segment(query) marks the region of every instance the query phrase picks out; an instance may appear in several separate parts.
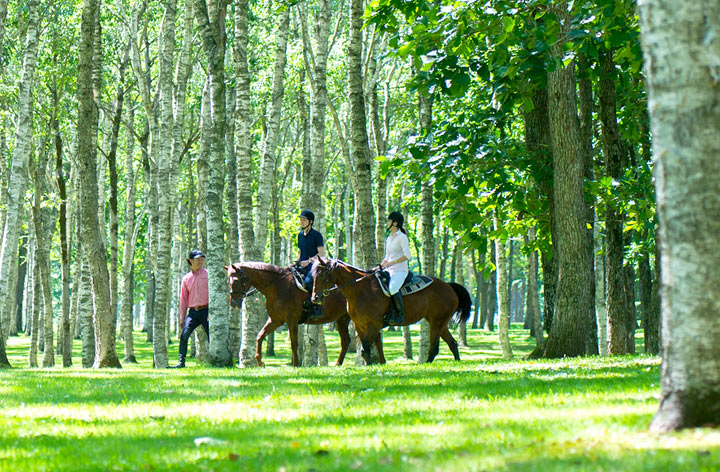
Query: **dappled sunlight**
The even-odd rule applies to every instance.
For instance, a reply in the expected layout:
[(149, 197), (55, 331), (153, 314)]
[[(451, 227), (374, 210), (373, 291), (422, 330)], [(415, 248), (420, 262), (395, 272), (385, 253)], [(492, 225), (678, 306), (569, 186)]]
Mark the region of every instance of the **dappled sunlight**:
[[(290, 355), (282, 334), (275, 339), (279, 357), (270, 359), (275, 365), (266, 369), (210, 368), (195, 364), (184, 370), (151, 369), (148, 351), (132, 369), (104, 370), (73, 368), (32, 369), (18, 368), (0, 372), (0, 458), (14, 464), (39, 464), (43, 461), (93, 463), (108, 469), (138, 470), (144, 464), (153, 469), (278, 470), (304, 464), (303, 470), (494, 470), (556, 470), (589, 457), (607, 466), (622, 458), (636, 465), (640, 454), (654, 453), (658, 464), (672, 463), (672, 451), (707, 450), (711, 461), (720, 454), (719, 433), (689, 432), (661, 438), (645, 432), (657, 405), (659, 359), (642, 356), (523, 361), (521, 346), (515, 360), (505, 361), (480, 346), (493, 344), (495, 334), (472, 331), (463, 361), (455, 362), (448, 356), (428, 365), (402, 359), (402, 333), (386, 333), (385, 339), (390, 361), (387, 365), (355, 366), (351, 354), (345, 367), (292, 368), (286, 365)], [(326, 332), (330, 359), (336, 347), (336, 333)], [(16, 355), (24, 355), (16, 342), (25, 340), (11, 338)]]

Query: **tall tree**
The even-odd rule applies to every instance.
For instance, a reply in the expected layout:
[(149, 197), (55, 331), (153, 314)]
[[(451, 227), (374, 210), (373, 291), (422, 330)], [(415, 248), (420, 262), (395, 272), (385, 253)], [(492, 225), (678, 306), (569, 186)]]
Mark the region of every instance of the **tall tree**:
[[(282, 102), (284, 94), (284, 80), (287, 57), (287, 42), (289, 26), (289, 9), (283, 6), (278, 18), (275, 37), (276, 43), (270, 113), (268, 118), (267, 131), (263, 144), (257, 199), (257, 207), (254, 214), (254, 226), (251, 234), (247, 226), (249, 222), (245, 221), (242, 213), (249, 212), (250, 206), (243, 207), (242, 201), (247, 201), (249, 188), (239, 188), (241, 215), (239, 219), (241, 230), (241, 242), (245, 259), (251, 255), (257, 260), (263, 257), (267, 241), (267, 232), (271, 199), (272, 180), (275, 173), (277, 157), (277, 147), (282, 114)], [(246, 307), (243, 318), (240, 360), (242, 366), (249, 367), (256, 365), (255, 354), (255, 341), (264, 319), (264, 313), (254, 304)], [(250, 157), (248, 140), (241, 145), (249, 153), (244, 156), (239, 154), (239, 159), (248, 161), (238, 163), (238, 177), (248, 166)], [(246, 61), (247, 47), (245, 42), (244, 51), (236, 51), (236, 64)], [(238, 108), (241, 100), (245, 103), (246, 98), (245, 91), (238, 88)], [(254, 234), (253, 252), (247, 253), (245, 248), (252, 244), (246, 239)], [(244, 134), (249, 128), (248, 123), (242, 124), (238, 123), (238, 127), (242, 126)], [(245, 79), (246, 69), (237, 71)], [(247, 23), (244, 23), (245, 28), (243, 32), (247, 35)], [(246, 140), (249, 138), (244, 135), (238, 139)], [(245, 114), (241, 119), (248, 119)], [(241, 180), (245, 185), (245, 178)]]
[(121, 268), (121, 305), (120, 309), (121, 317), (121, 330), (124, 341), (124, 362), (137, 363), (134, 352), (133, 327), (133, 264), (135, 253), (135, 246), (139, 229), (141, 225), (136, 223), (135, 219), (136, 181), (137, 174), (135, 170), (134, 155), (135, 144), (134, 129), (134, 112), (130, 110), (127, 126), (128, 130), (128, 141), (125, 164), (126, 199), (123, 252), (123, 258)]
[[(14, 150), (9, 173), (5, 223), (2, 235), (2, 246), (0, 250), (0, 300), (9, 300), (10, 290), (11, 272), (17, 270), (16, 260), (20, 226), (19, 217), (27, 181), (28, 163), (31, 155), (33, 110), (33, 88), (37, 57), (39, 30), (39, 0), (29, 0), (27, 10), (28, 16), (23, 63), (18, 93), (18, 108), (17, 127)], [(3, 325), (4, 321), (0, 317), (0, 368), (10, 366), (6, 353), (4, 334), (6, 330)]]
[[(62, 282), (61, 311), (61, 330), (58, 337), (58, 345), (62, 346), (63, 362), (63, 367), (70, 367), (72, 363), (72, 335), (70, 328), (70, 245), (68, 216), (69, 212), (67, 188), (64, 167), (63, 158), (64, 145), (60, 129), (59, 112), (59, 96), (56, 77), (54, 74), (51, 89), (53, 105), (53, 114), (51, 118), (51, 126), (54, 136), (55, 158), (55, 174), (59, 200), (58, 226), (60, 234)], [(56, 53), (53, 58), (53, 62), (57, 64), (58, 59)]]
[[(510, 318), (508, 298), (508, 277), (509, 271), (507, 259), (508, 259), (506, 246), (509, 244), (499, 239), (495, 239), (495, 264), (497, 272), (497, 284), (496, 288), (497, 292), (498, 308), (498, 335), (503, 357), (506, 360), (512, 359), (513, 355), (509, 337), (509, 328)], [(495, 225), (497, 231), (498, 225), (496, 220)]]
[[(170, 196), (171, 186), (173, 131), (173, 66), (175, 59), (176, 0), (165, 0), (164, 5), (164, 12), (160, 30), (159, 63), (159, 122), (157, 139), (159, 139), (158, 155), (157, 194)], [(169, 198), (159, 198), (159, 220), (164, 223), (159, 225), (157, 233), (156, 290), (153, 326), (153, 342), (154, 364), (155, 368), (166, 368), (168, 364), (168, 347), (165, 333), (169, 316), (167, 311), (171, 289), (171, 277), (172, 215), (175, 203)]]
[(211, 364), (215, 366), (229, 366), (233, 364), (233, 355), (230, 351), (230, 338), (228, 325), (229, 311), (225, 265), (225, 237), (223, 207), (224, 173), (225, 121), (226, 117), (225, 80), (225, 2), (214, 0), (194, 0), (195, 17), (199, 27), (202, 45), (208, 64), (210, 80), (210, 94), (212, 106), (212, 117), (210, 141), (209, 166), (209, 179), (207, 191), (207, 222), (208, 242), (207, 246), (209, 299), (210, 355)]
[(98, 192), (97, 187), (98, 177), (96, 164), (97, 146), (98, 107), (94, 95), (100, 91), (94, 84), (94, 67), (101, 63), (101, 55), (97, 45), (99, 41), (99, 0), (84, 0), (83, 4), (81, 28), (81, 39), (79, 47), (78, 80), (78, 102), (77, 147), (78, 177), (80, 181), (80, 223), (82, 227), (84, 254), (87, 258), (92, 280), (96, 350), (93, 368), (121, 367), (115, 347), (116, 315), (110, 311), (110, 298), (109, 275), (106, 259), (106, 250), (98, 219)]
[(356, 252), (360, 257), (355, 262), (369, 268), (377, 263), (376, 258), (375, 230), (371, 183), (372, 179), (372, 163), (368, 140), (366, 112), (363, 82), (363, 70), (364, 64), (362, 56), (363, 44), (363, 0), (350, 0), (349, 5), (350, 30), (347, 41), (348, 101), (350, 128), (350, 154), (353, 164), (352, 172), (355, 176), (356, 185), (355, 192), (355, 233), (359, 239)]
[(720, 336), (720, 295), (717, 290), (720, 279), (720, 253), (716, 238), (720, 230), (720, 160), (720, 141), (716, 138), (720, 125), (720, 110), (717, 106), (717, 56), (720, 51), (720, 36), (711, 33), (718, 23), (708, 20), (720, 18), (720, 3), (710, 0), (692, 2), (645, 0), (638, 3), (642, 32), (642, 44), (645, 55), (645, 71), (648, 78), (650, 119), (652, 127), (655, 179), (661, 238), (660, 253), (662, 260), (662, 382), (660, 407), (651, 424), (651, 430), (662, 431), (720, 423), (720, 346), (716, 341)]
[[(607, 298), (608, 346), (610, 355), (621, 355), (627, 353), (626, 347), (627, 343), (625, 281), (624, 268), (623, 215), (616, 202), (609, 202), (606, 211), (607, 257)], [(598, 85), (603, 149), (605, 157), (606, 175), (617, 182), (622, 178), (623, 172), (622, 164), (624, 151), (617, 122), (615, 88), (615, 65), (611, 56), (611, 51), (604, 50), (601, 55), (600, 66), (602, 75)]]
[(42, 367), (51, 367), (55, 366), (54, 351), (53, 311), (52, 304), (53, 299), (50, 281), (51, 276), (50, 269), (50, 243), (53, 235), (51, 220), (53, 216), (51, 208), (42, 205), (48, 189), (44, 159), (39, 159), (38, 164), (32, 163), (31, 168), (34, 184), (33, 218), (36, 247), (36, 268), (42, 291), (43, 321), (43, 341), (44, 345)]
[(586, 213), (584, 194), (585, 151), (582, 144), (579, 119), (577, 113), (575, 66), (574, 61), (566, 66), (562, 65), (563, 52), (562, 45), (567, 39), (572, 18), (569, 12), (569, 3), (563, 0), (550, 8), (559, 20), (560, 40), (553, 44), (552, 52), (556, 62), (556, 69), (548, 74), (549, 102), (554, 104), (549, 110), (549, 116), (554, 164), (554, 202), (556, 214), (557, 236), (553, 241), (557, 248), (558, 277), (555, 298), (555, 310), (544, 356), (548, 357), (579, 356), (585, 353), (590, 314), (594, 309), (587, 296), (592, 287), (590, 262), (586, 255)]

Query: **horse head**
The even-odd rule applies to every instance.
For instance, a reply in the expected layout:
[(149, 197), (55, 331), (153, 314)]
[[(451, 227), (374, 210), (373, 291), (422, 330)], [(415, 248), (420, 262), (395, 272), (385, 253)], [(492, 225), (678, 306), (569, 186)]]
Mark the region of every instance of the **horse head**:
[(312, 264), (311, 272), (314, 280), (313, 284), (313, 288), (311, 296), (312, 303), (322, 303), (329, 294), (335, 283), (332, 277), (332, 271), (337, 267), (338, 261), (335, 259), (325, 259), (319, 256), (316, 259)]
[(230, 266), (225, 266), (228, 276), (228, 282), (230, 293), (230, 299), (231, 307), (240, 308), (244, 299), (252, 288), (252, 286), (249, 280), (242, 270), (240, 263), (234, 263)]

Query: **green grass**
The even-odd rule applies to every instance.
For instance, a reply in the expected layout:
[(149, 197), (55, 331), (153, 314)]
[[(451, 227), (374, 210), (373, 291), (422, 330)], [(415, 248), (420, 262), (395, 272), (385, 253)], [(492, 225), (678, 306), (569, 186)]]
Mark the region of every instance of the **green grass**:
[[(442, 343), (438, 360), (429, 366), (401, 360), (402, 344), (400, 333), (385, 333), (387, 366), (355, 367), (351, 353), (344, 367), (290, 368), (287, 333), (276, 335), (278, 358), (268, 358), (268, 369), (218, 369), (199, 366), (192, 359), (185, 371), (151, 369), (151, 347), (138, 332), (135, 341), (140, 364), (124, 366), (123, 370), (51, 369), (25, 369), (28, 338), (10, 338), (8, 354), (15, 369), (0, 371), (0, 471), (80, 470), (385, 471), (617, 471), (720, 470), (720, 430), (698, 429), (665, 435), (650, 434), (646, 429), (658, 405), (659, 361), (657, 357), (589, 358), (552, 361), (520, 361), (534, 344), (524, 331), (513, 329), (512, 339), (516, 360), (502, 361), (495, 333), (469, 331), (470, 348), (461, 349), (462, 363), (453, 362), (446, 346)], [(335, 334), (326, 331), (331, 364), (337, 356), (338, 344)], [(171, 345), (171, 357), (176, 358), (177, 344)]]

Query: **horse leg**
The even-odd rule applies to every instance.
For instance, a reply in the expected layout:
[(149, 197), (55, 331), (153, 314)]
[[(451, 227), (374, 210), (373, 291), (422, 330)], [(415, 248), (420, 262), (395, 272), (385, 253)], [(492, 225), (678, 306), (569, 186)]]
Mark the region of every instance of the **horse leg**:
[(378, 352), (379, 358), (379, 363), (382, 364), (386, 364), (386, 360), (384, 356), (383, 345), (381, 336), (380, 332), (376, 337), (374, 342)]
[(367, 365), (372, 365), (371, 347), (371, 343), (368, 339), (363, 337), (361, 340), (361, 347), (362, 349), (361, 354)]
[(258, 367), (264, 367), (265, 365), (262, 361), (262, 344), (266, 336), (273, 332), (280, 324), (273, 322), (272, 318), (269, 317), (265, 324), (259, 333), (256, 339), (256, 352), (255, 357)]
[(348, 328), (349, 322), (349, 317), (345, 316), (336, 321), (336, 324), (340, 339), (341, 347), (340, 354), (335, 365), (340, 366), (342, 365), (349, 346), (350, 340), (349, 332)]
[(460, 357), (458, 348), (458, 344), (448, 329), (446, 324), (443, 329), (440, 333), (440, 337), (445, 341), (452, 353), (456, 361), (460, 361)]
[(300, 363), (298, 355), (298, 323), (287, 324), (288, 326), (290, 336), (292, 355), (292, 367), (299, 367)]
[(426, 362), (431, 363), (437, 355), (439, 351), (439, 342), (440, 330), (438, 326), (434, 323), (430, 323), (429, 345), (428, 356)]

